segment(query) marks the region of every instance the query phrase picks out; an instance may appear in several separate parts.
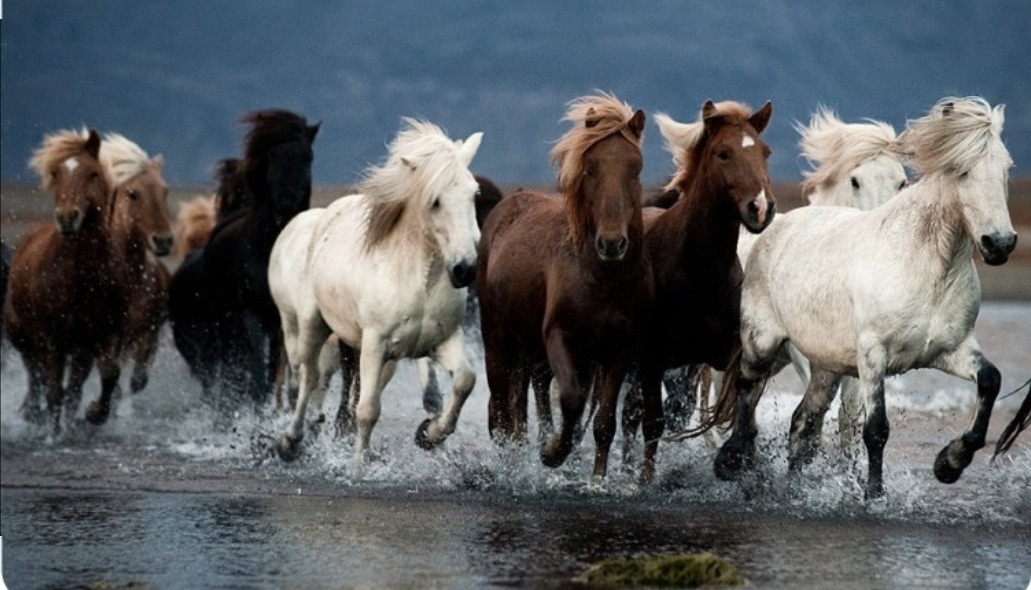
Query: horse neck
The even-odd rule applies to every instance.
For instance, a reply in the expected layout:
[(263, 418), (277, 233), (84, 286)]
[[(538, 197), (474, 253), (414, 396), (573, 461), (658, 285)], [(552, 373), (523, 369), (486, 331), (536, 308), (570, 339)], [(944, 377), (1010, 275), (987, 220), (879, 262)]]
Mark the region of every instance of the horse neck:
[(694, 182), (674, 207), (667, 212), (675, 226), (675, 234), (679, 242), (677, 250), (684, 259), (693, 259), (704, 258), (707, 262), (704, 266), (722, 274), (735, 264), (740, 226), (740, 218), (735, 208), (729, 204), (731, 198), (726, 189), (706, 186), (700, 182)]
[(902, 194), (884, 205), (882, 214), (890, 224), (893, 219), (906, 224), (911, 233), (913, 243), (909, 246), (916, 252), (925, 254), (926, 266), (933, 274), (943, 276), (960, 269), (968, 269), (973, 254), (974, 244), (966, 234), (961, 204), (954, 184), (939, 177), (932, 177), (912, 186), (907, 194)]
[(129, 268), (136, 269), (142, 269), (146, 262), (146, 236), (136, 228), (132, 222), (120, 216), (117, 210), (112, 214), (108, 224), (111, 243), (114, 253), (118, 260)]

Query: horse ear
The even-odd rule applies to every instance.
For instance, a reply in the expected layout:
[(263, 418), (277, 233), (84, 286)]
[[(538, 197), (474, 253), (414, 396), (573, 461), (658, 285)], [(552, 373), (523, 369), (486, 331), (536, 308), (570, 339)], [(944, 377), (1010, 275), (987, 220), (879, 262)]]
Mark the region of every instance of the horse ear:
[(952, 102), (948, 102), (943, 105), (942, 109), (942, 113), (945, 118), (951, 115), (954, 111), (955, 104)]
[(309, 144), (313, 143), (322, 123), (320, 122), (312, 126), (308, 126), (306, 130), (306, 134), (308, 139)]
[(716, 115), (717, 111), (716, 107), (713, 101), (710, 99), (705, 102), (702, 107), (701, 112), (701, 117), (704, 121), (704, 119), (708, 119)]
[(417, 165), (405, 157), (401, 157), (401, 161), (403, 165), (404, 165), (408, 168), (413, 172), (417, 170)]
[(159, 154), (152, 158), (151, 162), (159, 171), (163, 169), (165, 162), (165, 160), (162, 154)]
[(757, 132), (761, 134), (766, 127), (767, 127), (772, 115), (772, 103), (768, 100), (761, 109), (753, 114), (749, 119), (749, 122)]
[(477, 132), (470, 135), (459, 147), (459, 151), (467, 168), (470, 165), (477, 152), (482, 140), (483, 132)]
[(638, 109), (629, 121), (627, 127), (634, 136), (640, 139), (643, 133), (646, 119), (645, 114), (642, 110)]
[(599, 123), (601, 119), (597, 115), (596, 110), (592, 107), (590, 107), (585, 114), (585, 122), (584, 120), (585, 127), (589, 129), (595, 127)]
[(93, 129), (89, 129), (88, 136), (84, 146), (85, 151), (90, 154), (94, 158), (98, 160), (101, 141), (100, 135)]

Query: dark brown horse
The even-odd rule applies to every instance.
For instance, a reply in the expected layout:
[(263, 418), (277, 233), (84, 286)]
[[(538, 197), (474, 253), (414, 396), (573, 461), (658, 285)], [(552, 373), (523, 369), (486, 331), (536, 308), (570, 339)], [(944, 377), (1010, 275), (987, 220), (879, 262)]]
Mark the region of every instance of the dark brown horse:
[[(119, 379), (118, 338), (123, 328), (128, 304), (128, 294), (119, 280), (106, 218), (111, 198), (110, 185), (98, 159), (101, 137), (93, 130), (86, 133), (66, 131), (48, 135), (30, 162), (41, 178), (43, 189), (54, 194), (56, 223), (43, 223), (30, 228), (19, 241), (11, 265), (8, 296), (4, 308), (5, 324), (12, 344), (20, 353), (27, 368), (30, 390), (26, 400), (36, 400), (45, 389), (52, 430), (60, 431), (62, 408), (68, 398), (67, 418), (73, 417), (80, 401), (81, 389), (96, 360), (101, 379), (101, 398), (87, 409), (87, 418), (96, 424), (106, 420), (109, 399)], [(27, 419), (39, 422), (39, 405), (22, 407)], [(63, 383), (65, 368), (70, 363), (67, 387)]]
[[(524, 192), (505, 197), (485, 220), (478, 256), (477, 283), (489, 391), (489, 431), (495, 440), (524, 441), (526, 434), (527, 387), (532, 373), (544, 363), (557, 382), (562, 410), (561, 429), (548, 439), (541, 451), (542, 462), (552, 468), (562, 464), (570, 452), (592, 382), (601, 408), (594, 422), (596, 448), (594, 475), (606, 474), (608, 453), (616, 429), (615, 412), (620, 386), (636, 352), (637, 328), (646, 317), (652, 294), (651, 270), (643, 246), (640, 173), (643, 163), (641, 144), (645, 117), (609, 94), (573, 100), (565, 118), (575, 125), (554, 147), (551, 156), (558, 169), (560, 196)], [(648, 477), (653, 467), (649, 455), (641, 475)], [(657, 416), (661, 429), (661, 408), (649, 407)]]
[[(639, 391), (628, 397), (628, 407), (624, 411), (624, 435), (629, 444), (641, 416), (637, 408), (643, 396), (645, 407), (659, 398), (664, 370), (701, 362), (722, 370), (727, 366), (739, 340), (742, 270), (736, 251), (741, 224), (754, 233), (761, 232), (773, 220), (775, 205), (766, 164), (770, 151), (760, 136), (770, 120), (772, 109), (770, 102), (756, 112), (737, 102), (706, 103), (702, 106), (700, 120), (691, 124), (680, 124), (661, 114), (656, 120), (679, 169), (667, 188), (677, 190), (681, 196), (668, 210), (645, 209), (645, 243), (652, 260), (655, 288), (654, 308), (645, 333), (638, 370)], [(652, 437), (645, 422), (645, 441), (651, 443)], [(661, 423), (650, 432), (662, 432)]]

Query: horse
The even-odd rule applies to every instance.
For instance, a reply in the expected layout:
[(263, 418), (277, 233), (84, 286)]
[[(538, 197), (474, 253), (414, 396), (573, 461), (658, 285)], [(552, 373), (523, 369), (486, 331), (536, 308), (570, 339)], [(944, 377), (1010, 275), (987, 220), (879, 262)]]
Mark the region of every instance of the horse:
[(6, 241), (0, 240), (0, 338), (6, 343), (6, 332), (4, 328), (2, 310), (5, 304), (10, 266), (11, 259), (13, 255), (13, 251)]
[[(592, 379), (600, 409), (593, 423), (596, 446), (593, 475), (606, 476), (608, 453), (615, 431), (615, 413), (620, 387), (637, 351), (638, 329), (647, 315), (652, 296), (651, 266), (644, 250), (640, 174), (643, 164), (642, 145), (645, 116), (610, 94), (602, 93), (573, 99), (563, 119), (573, 124), (551, 150), (551, 162), (557, 167), (560, 196), (521, 191), (502, 200), (487, 218), (478, 252), (477, 282), (486, 368), (489, 390), (489, 431), (495, 442), (523, 442), (526, 435), (527, 386), (532, 375), (542, 369), (556, 379), (562, 411), (560, 429), (548, 437), (539, 454), (544, 465), (558, 468), (571, 452)], [(648, 453), (640, 477), (649, 479), (654, 469), (654, 454)], [(538, 413), (547, 408), (538, 397)], [(648, 410), (660, 414), (661, 409), (649, 405)]]
[(251, 127), (244, 141), (244, 156), (239, 163), (248, 205), (227, 215), (214, 229), (204, 248), (191, 255), (173, 277), (170, 293), (169, 311), (176, 345), (209, 398), (217, 385), (221, 388), (216, 404), (227, 410), (245, 395), (260, 407), (269, 396), (278, 361), (275, 354), (280, 348), (279, 316), (268, 289), (268, 260), (276, 237), (291, 219), (310, 205), (312, 146), (320, 125), (309, 125), (304, 118), (289, 111), (271, 109), (249, 113), (241, 120)]
[(474, 133), (464, 141), (452, 141), (437, 125), (408, 118), (390, 145), (386, 163), (368, 168), (356, 194), (337, 199), (329, 207), (303, 212), (287, 225), (273, 247), (268, 274), (270, 289), (280, 315), (290, 373), (298, 378), (300, 389), (293, 419), (276, 446), (282, 460), (293, 460), (300, 451), (307, 405), (318, 384), (318, 356), (330, 335), (357, 352), (361, 391), (356, 407), (357, 441), (349, 472), (359, 475), (367, 458), (371, 435), (381, 410), (380, 397), (399, 359), (431, 356), (452, 374), (452, 394), (444, 414), (421, 422), (415, 436), (418, 446), (429, 449), (441, 443), (454, 431), (459, 414), (474, 385), (476, 377), (467, 357), (461, 325), (466, 303), (466, 288), (474, 279), (476, 246), (480, 233), (475, 221), (474, 196), (479, 187), (468, 168), (481, 142), (483, 133)]
[(240, 160), (236, 158), (225, 158), (218, 163), (215, 170), (217, 185), (215, 194), (208, 196), (199, 195), (188, 201), (181, 204), (177, 216), (177, 227), (175, 255), (184, 260), (189, 253), (206, 245), (210, 235), (217, 223), (233, 213), (249, 206), (245, 184), (240, 173)]
[[(893, 197), (909, 183), (897, 148), (896, 133), (890, 124), (870, 119), (857, 123), (844, 123), (831, 108), (819, 107), (811, 117), (808, 126), (795, 122), (795, 130), (799, 133), (801, 154), (810, 167), (803, 172), (802, 193), (810, 205), (851, 207), (863, 210), (873, 209)], [(859, 420), (856, 380), (844, 376), (841, 383), (842, 397), (839, 419), (840, 436), (843, 448), (848, 449), (857, 435), (852, 428)], [(742, 266), (746, 268), (748, 258), (758, 236), (741, 228), (737, 250)], [(788, 344), (788, 351), (800, 379), (807, 384), (810, 374), (808, 361)], [(686, 411), (680, 418), (669, 413), (670, 403), (680, 391), (668, 387), (666, 420), (668, 426), (672, 420), (685, 425), (691, 413)], [(708, 385), (703, 385), (701, 402), (708, 410)], [(671, 435), (673, 440), (690, 435), (690, 430), (685, 434)], [(681, 403), (674, 408), (691, 408), (691, 403)], [(717, 374), (717, 392), (723, 376)], [(711, 370), (707, 367), (702, 367), (703, 374)]]
[[(35, 224), (20, 238), (12, 257), (4, 317), (10, 341), (23, 359), (29, 378), (28, 404), (22, 406), (22, 413), (29, 422), (43, 421), (38, 404), (31, 404), (45, 391), (52, 434), (60, 433), (63, 413), (71, 420), (80, 404), (82, 387), (96, 360), (101, 380), (101, 397), (87, 408), (86, 417), (92, 423), (99, 424), (107, 418), (107, 405), (120, 377), (118, 341), (127, 315), (129, 294), (119, 278), (107, 218), (112, 198), (111, 184), (99, 159), (101, 136), (94, 130), (78, 132), (66, 130), (46, 135), (41, 146), (35, 150), (30, 165), (42, 179), (42, 188), (55, 198), (54, 222)], [(65, 368), (70, 365), (66, 387), (64, 383)]]
[(890, 432), (884, 397), (884, 377), (917, 368), (934, 368), (977, 383), (977, 408), (967, 431), (944, 447), (934, 461), (934, 475), (943, 484), (957, 481), (985, 440), (992, 407), (1000, 389), (1001, 375), (982, 351), (973, 329), (980, 305), (980, 285), (972, 257), (975, 248), (988, 265), (1005, 264), (1017, 241), (1006, 205), (1008, 171), (1013, 162), (1001, 138), (1004, 119), (1004, 106), (993, 107), (981, 97), (941, 99), (924, 118), (909, 121), (899, 140), (907, 162), (921, 177), (891, 200), (872, 211), (826, 207), (804, 207), (791, 212), (760, 237), (750, 258), (743, 288), (740, 351), (721, 389), (711, 424), (733, 422), (733, 432), (715, 457), (714, 470), (720, 479), (734, 479), (754, 464), (755, 406), (784, 344), (791, 342), (812, 363), (813, 377), (792, 419), (789, 440), (789, 467), (795, 471), (813, 459), (818, 443), (816, 436), (841, 374), (857, 376), (866, 417), (862, 430), (869, 463), (864, 490), (866, 498), (883, 497), (883, 452)]
[(161, 174), (165, 162), (161, 154), (151, 159), (143, 149), (120, 134), (110, 133), (103, 136), (99, 157), (114, 188), (109, 227), (118, 262), (119, 278), (130, 292), (127, 322), (121, 345), (123, 354), (131, 355), (134, 364), (129, 389), (134, 394), (144, 389), (149, 379), (149, 369), (157, 349), (160, 331), (167, 319), (168, 292), (171, 276), (164, 264), (157, 259), (169, 253), (174, 241), (167, 204), (169, 189)]
[(666, 189), (679, 191), (680, 197), (668, 210), (645, 208), (645, 245), (651, 257), (656, 299), (650, 321), (645, 326), (635, 385), (631, 388), (623, 414), (624, 458), (628, 457), (640, 417), (640, 403), (645, 403), (644, 444), (655, 445), (665, 425), (647, 423), (647, 404), (661, 403), (661, 383), (665, 370), (690, 364), (706, 364), (721, 370), (729, 365), (740, 329), (740, 288), (743, 272), (736, 253), (741, 225), (751, 232), (760, 233), (774, 220), (776, 205), (768, 174), (769, 148), (760, 137), (773, 115), (771, 102), (754, 112), (746, 105), (732, 101), (714, 103), (710, 100), (703, 104), (697, 122), (682, 124), (661, 113), (655, 119), (678, 169)]

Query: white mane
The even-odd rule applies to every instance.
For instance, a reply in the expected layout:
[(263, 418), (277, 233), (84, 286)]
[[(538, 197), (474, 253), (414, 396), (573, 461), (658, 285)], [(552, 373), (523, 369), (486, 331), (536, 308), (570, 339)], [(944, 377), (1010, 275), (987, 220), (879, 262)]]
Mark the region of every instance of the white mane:
[(955, 98), (950, 96), (939, 101), (927, 116), (908, 122), (906, 131), (901, 135), (900, 140), (910, 165), (922, 176), (939, 172), (968, 170), (978, 161), (987, 156), (993, 141), (1000, 138), (1004, 120), (1004, 105), (999, 105), (993, 109), (986, 100), (980, 97)]
[(883, 154), (892, 156), (897, 150), (895, 129), (886, 123), (870, 119), (863, 123), (846, 124), (838, 118), (834, 111), (821, 106), (812, 117), (808, 128), (796, 122), (795, 129), (801, 135), (800, 146), (802, 154), (812, 169), (804, 172), (803, 194), (808, 195), (815, 191), (817, 187), (831, 185), (842, 180), (849, 172), (865, 162)]
[(108, 133), (103, 136), (99, 156), (100, 161), (108, 176), (112, 186), (119, 186), (145, 171), (146, 167), (150, 161), (148, 154), (136, 144), (122, 135), (115, 133)]

